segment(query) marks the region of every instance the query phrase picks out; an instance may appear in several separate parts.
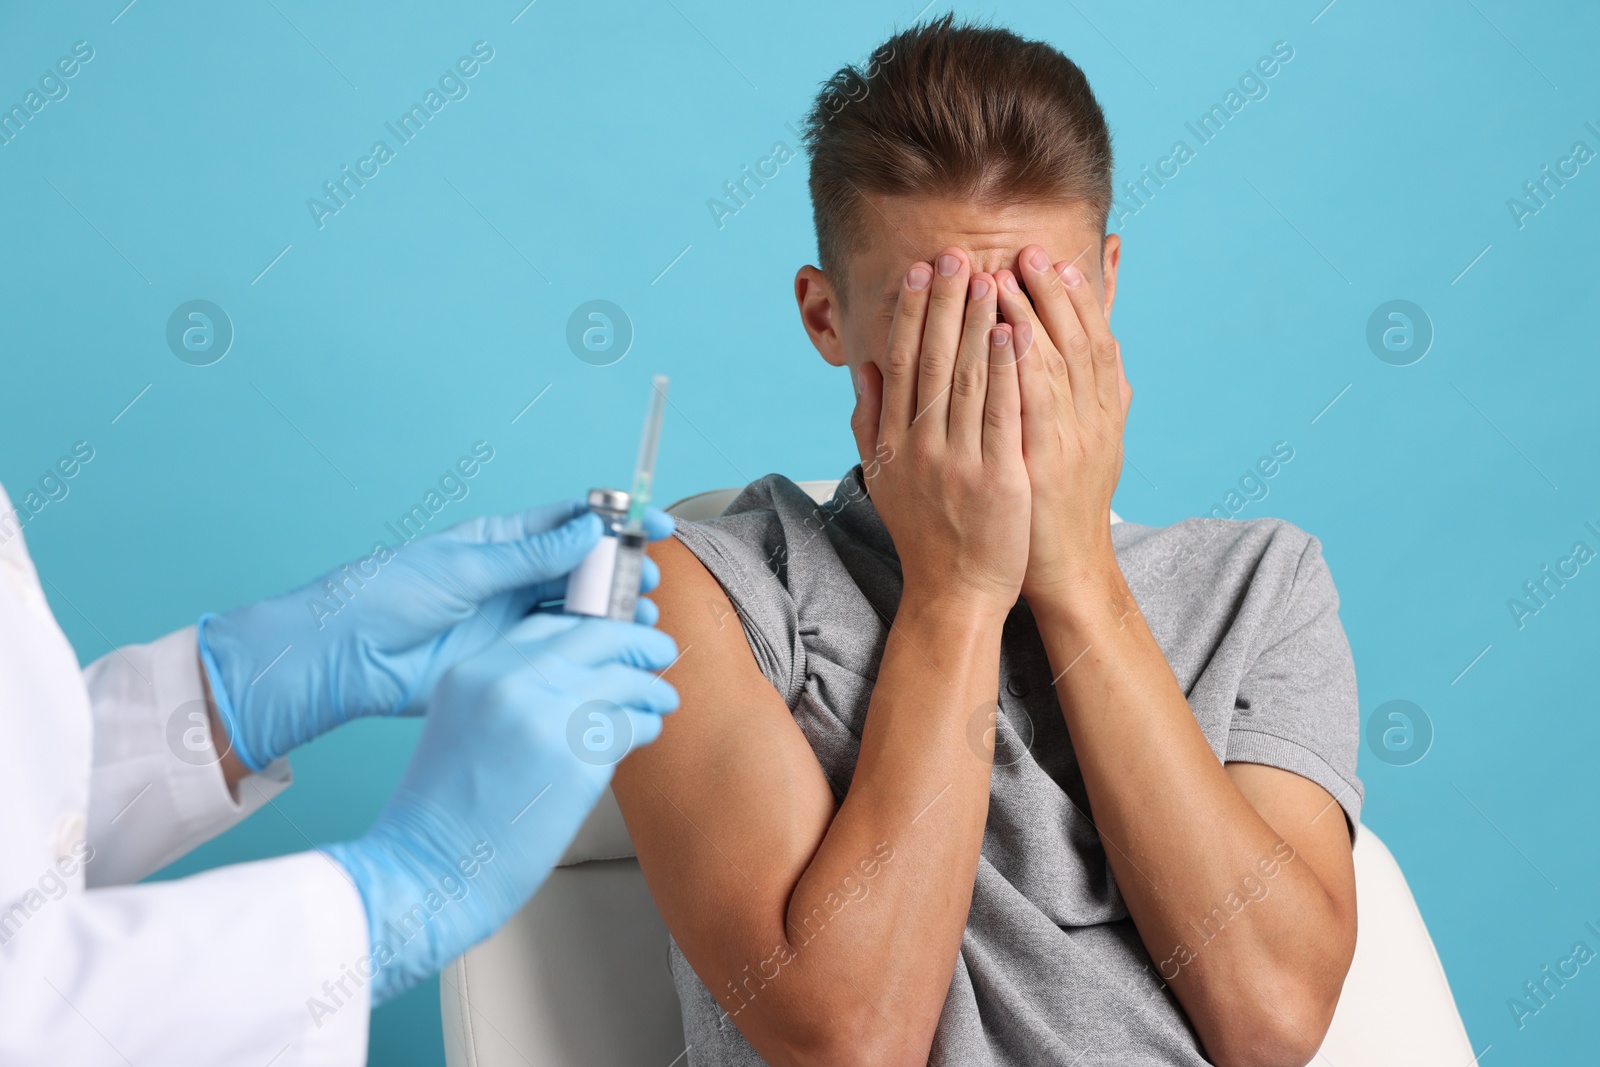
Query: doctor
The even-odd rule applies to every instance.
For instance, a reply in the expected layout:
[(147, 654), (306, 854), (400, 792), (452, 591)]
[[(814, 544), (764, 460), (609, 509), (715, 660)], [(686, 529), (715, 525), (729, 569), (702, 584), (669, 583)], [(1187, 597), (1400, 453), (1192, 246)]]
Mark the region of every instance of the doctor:
[[(600, 523), (578, 503), (471, 521), (392, 551), (384, 546), (293, 594), (217, 615), (147, 645), (120, 648), (82, 670), (46, 602), (9, 499), (0, 488), (0, 1064), (340, 1066), (365, 1062), (369, 1009), (435, 972), (512, 916), (548, 874), (606, 786), (614, 759), (581, 758), (568, 733), (598, 721), (621, 738), (617, 754), (654, 739), (678, 695), (654, 674), (673, 662), (674, 642), (649, 626), (531, 612), (537, 603), (561, 596), (565, 577), (600, 536)], [(287, 752), (354, 717), (421, 713), (427, 718), (404, 778), (371, 830), (355, 840), (161, 883), (133, 884), (268, 803), (290, 783)], [(654, 511), (647, 520), (653, 539), (668, 536), (672, 520)], [(654, 622), (654, 606), (641, 599), (640, 622)]]

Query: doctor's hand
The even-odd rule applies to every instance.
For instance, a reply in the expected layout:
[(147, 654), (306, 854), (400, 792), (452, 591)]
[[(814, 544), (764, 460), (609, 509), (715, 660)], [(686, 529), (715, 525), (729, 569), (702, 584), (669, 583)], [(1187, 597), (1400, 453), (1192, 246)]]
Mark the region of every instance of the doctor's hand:
[[(601, 522), (580, 502), (566, 502), (511, 515), (480, 518), (392, 548), (380, 541), (371, 553), (291, 593), (199, 620), (198, 638), (207, 681), (235, 753), (249, 769), (259, 771), (277, 757), (354, 717), (420, 713), (441, 676), (454, 664), (498, 642), (539, 603), (563, 596), (566, 577), (601, 536)], [(644, 520), (651, 540), (669, 536), (673, 520), (652, 508)], [(641, 591), (653, 588), (660, 574), (647, 556)], [(656, 606), (641, 598), (636, 619), (647, 624), (655, 620)]]
[(350, 874), (366, 905), (372, 941), (373, 1005), (389, 999), (437, 970), (502, 925), (529, 898), (556, 864), (611, 779), (613, 766), (630, 750), (658, 737), (663, 714), (678, 706), (673, 686), (649, 672), (670, 666), (677, 648), (669, 636), (643, 625), (539, 613), (514, 626), (503, 641), (452, 668), (437, 686), (422, 732), (403, 780), (372, 829), (363, 838), (325, 848)]
[(972, 271), (965, 251), (950, 247), (932, 264), (914, 263), (902, 282), (884, 356), (858, 367), (858, 402), (851, 422), (871, 499), (892, 536), (904, 575), (906, 596), (928, 598), (1002, 618), (1016, 602), (1027, 562), (1030, 488), (1023, 460), (1018, 361), (1011, 324), (996, 325), (997, 284), (993, 274)]
[(1022, 447), (1032, 494), (1028, 565), (1022, 591), (1034, 610), (1052, 610), (1084, 594), (1097, 595), (1106, 575), (1117, 573), (1109, 521), (1110, 504), (1121, 472), (1123, 431), (1132, 393), (1124, 374), (1119, 343), (1113, 338), (1095, 283), (1068, 260), (1052, 264), (1043, 248), (1032, 244), (1019, 251), (1020, 286), (1010, 270), (1000, 270), (999, 308), (1016, 332), (1021, 374)]

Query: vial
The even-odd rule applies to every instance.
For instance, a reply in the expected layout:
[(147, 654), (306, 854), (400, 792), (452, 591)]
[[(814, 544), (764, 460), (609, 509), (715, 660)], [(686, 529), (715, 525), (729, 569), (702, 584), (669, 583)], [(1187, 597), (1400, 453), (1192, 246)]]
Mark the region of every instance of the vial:
[(568, 613), (633, 621), (639, 589), (646, 536), (643, 532), (625, 530), (626, 519), (631, 499), (626, 491), (597, 487), (588, 493), (587, 504), (602, 522), (603, 536), (568, 577), (564, 609)]

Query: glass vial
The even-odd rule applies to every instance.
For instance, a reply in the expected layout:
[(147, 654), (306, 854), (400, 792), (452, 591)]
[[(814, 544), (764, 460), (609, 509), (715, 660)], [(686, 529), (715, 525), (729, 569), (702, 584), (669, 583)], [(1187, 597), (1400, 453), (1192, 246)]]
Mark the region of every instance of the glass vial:
[(596, 487), (589, 492), (586, 503), (602, 522), (603, 536), (568, 577), (564, 611), (570, 613), (633, 621), (641, 576), (645, 537), (642, 533), (628, 533), (623, 530), (631, 497), (626, 491)]

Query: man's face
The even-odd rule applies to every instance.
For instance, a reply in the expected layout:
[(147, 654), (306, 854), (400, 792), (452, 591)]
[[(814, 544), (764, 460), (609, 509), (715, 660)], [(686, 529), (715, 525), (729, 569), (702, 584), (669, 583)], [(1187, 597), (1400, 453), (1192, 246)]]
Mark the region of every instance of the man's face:
[(850, 260), (847, 279), (848, 299), (841, 309), (837, 280), (808, 265), (796, 276), (796, 297), (806, 329), (821, 354), (830, 364), (854, 368), (865, 362), (877, 362), (884, 353), (904, 276), (917, 261), (933, 265), (940, 253), (952, 247), (964, 251), (975, 273), (1007, 269), (1022, 279), (1017, 260), (1019, 250), (1034, 242), (1043, 246), (1054, 264), (1069, 259), (1086, 274), (1110, 317), (1121, 243), (1116, 235), (1105, 236), (1102, 259), (1100, 229), (1087, 220), (1081, 203), (1041, 202), (1004, 206), (983, 206), (960, 201), (870, 195), (865, 248)]

